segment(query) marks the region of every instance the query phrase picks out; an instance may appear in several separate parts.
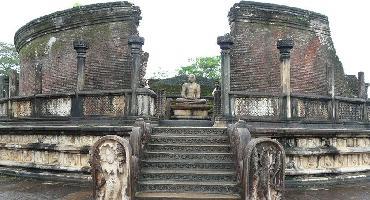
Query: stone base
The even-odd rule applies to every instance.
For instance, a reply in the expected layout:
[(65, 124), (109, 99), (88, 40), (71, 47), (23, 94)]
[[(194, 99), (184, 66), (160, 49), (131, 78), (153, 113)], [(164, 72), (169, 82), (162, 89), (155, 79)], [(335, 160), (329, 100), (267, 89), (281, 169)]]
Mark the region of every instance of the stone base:
[(172, 118), (181, 119), (208, 119), (208, 111), (212, 107), (206, 104), (195, 104), (181, 103), (177, 103), (171, 106), (172, 111), (173, 109), (174, 115)]

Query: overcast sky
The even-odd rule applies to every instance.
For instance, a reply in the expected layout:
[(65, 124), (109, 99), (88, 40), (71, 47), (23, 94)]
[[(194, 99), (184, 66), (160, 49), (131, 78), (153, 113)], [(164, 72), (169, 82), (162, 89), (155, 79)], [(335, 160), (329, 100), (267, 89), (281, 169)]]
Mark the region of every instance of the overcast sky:
[[(188, 59), (201, 56), (212, 56), (219, 55), (219, 48), (216, 43), (217, 36), (229, 32), (227, 13), (233, 4), (240, 1), (234, 0), (132, 0), (131, 2), (141, 7), (142, 13), (142, 18), (139, 29), (141, 36), (145, 37), (144, 50), (150, 53), (148, 72), (149, 77), (155, 72), (161, 70), (169, 74), (175, 74), (177, 67), (188, 64)], [(370, 82), (370, 64), (369, 60), (370, 34), (369, 22), (370, 16), (369, 7), (370, 3), (364, 0), (339, 1), (323, 0), (264, 0), (260, 2), (281, 4), (311, 10), (328, 16), (333, 40), (338, 55), (344, 66), (346, 74), (355, 74), (359, 71), (365, 71), (366, 82)], [(15, 31), (33, 19), (60, 10), (71, 8), (76, 3), (84, 5), (108, 1), (98, 0), (10, 0), (12, 1), (1, 1), (0, 12), (1, 26), (0, 41), (12, 43)]]

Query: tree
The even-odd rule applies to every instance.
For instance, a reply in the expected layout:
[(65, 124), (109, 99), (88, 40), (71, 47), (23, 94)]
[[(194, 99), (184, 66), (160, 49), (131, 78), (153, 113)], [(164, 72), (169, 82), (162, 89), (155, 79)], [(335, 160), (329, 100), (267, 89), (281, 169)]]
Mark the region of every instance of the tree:
[(193, 59), (193, 63), (187, 66), (184, 66), (179, 69), (178, 74), (181, 75), (185, 75), (194, 74), (195, 76), (208, 78), (216, 80), (219, 80), (221, 76), (220, 70), (221, 68), (220, 64), (221, 60), (220, 56), (215, 56), (213, 57), (200, 57)]
[(8, 75), (8, 74), (11, 69), (15, 69), (18, 70), (19, 68), (19, 57), (14, 46), (14, 45), (6, 43), (0, 42), (0, 74), (3, 75)]

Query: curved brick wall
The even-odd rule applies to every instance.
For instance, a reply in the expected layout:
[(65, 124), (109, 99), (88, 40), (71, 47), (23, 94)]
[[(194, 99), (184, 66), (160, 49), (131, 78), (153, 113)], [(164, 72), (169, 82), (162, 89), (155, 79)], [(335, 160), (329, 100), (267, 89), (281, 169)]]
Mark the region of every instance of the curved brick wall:
[(88, 42), (89, 46), (86, 57), (85, 80), (85, 90), (97, 90), (130, 88), (130, 73), (128, 39), (130, 35), (138, 34), (137, 28), (140, 18), (140, 9), (132, 4), (127, 2), (115, 2), (113, 3), (96, 4), (74, 8), (58, 12), (33, 20), (18, 30), (15, 36), (15, 44), (20, 56), (21, 64), (19, 83), (19, 87), (20, 95), (31, 95), (37, 93), (36, 86), (38, 83), (36, 79), (36, 70), (41, 68), (42, 82), (42, 93), (53, 93), (74, 91), (76, 87), (77, 77), (77, 67), (76, 52), (73, 47), (72, 41), (81, 38)]
[(229, 20), (231, 28), (231, 35), (235, 38), (235, 43), (231, 51), (231, 91), (238, 91), (269, 92), (280, 92), (280, 69), (279, 52), (276, 46), (277, 40), (285, 37), (289, 37), (293, 38), (295, 44), (291, 54), (291, 85), (293, 93), (302, 93), (326, 95), (328, 93), (327, 72), (329, 67), (335, 67), (336, 90), (338, 95), (345, 96), (352, 96), (351, 89), (349, 89), (345, 79), (342, 66), (335, 52), (334, 46), (331, 38), (328, 20), (326, 16), (309, 11), (290, 7), (271, 4), (242, 1), (234, 5), (229, 12)]

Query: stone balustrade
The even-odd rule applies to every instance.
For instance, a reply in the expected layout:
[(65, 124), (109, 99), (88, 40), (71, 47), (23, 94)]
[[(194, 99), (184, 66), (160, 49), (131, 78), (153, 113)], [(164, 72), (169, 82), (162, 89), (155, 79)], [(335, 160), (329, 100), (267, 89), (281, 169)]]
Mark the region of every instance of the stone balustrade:
[(239, 91), (237, 92), (230, 92), (231, 109), (233, 118), (249, 120), (278, 121), (286, 120), (284, 112), (286, 109), (283, 107), (287, 106), (291, 106), (291, 118), (287, 121), (316, 122), (331, 122), (335, 123), (356, 122), (367, 123), (369, 120), (370, 101), (364, 99), (356, 98), (337, 97), (332, 98), (328, 96), (295, 94), (291, 94), (291, 100), (290, 105), (284, 104), (285, 95), (261, 93), (252, 93)]
[[(74, 117), (83, 118), (106, 117), (110, 118), (125, 117), (131, 116), (130, 111), (130, 106), (131, 90), (125, 90), (97, 91), (80, 91), (77, 95), (74, 93), (67, 93), (44, 95), (44, 94), (22, 97), (17, 97), (2, 99), (0, 101), (0, 116), (2, 120), (17, 119), (30, 119), (28, 120), (43, 118), (52, 120), (55, 119), (70, 119)], [(137, 89), (137, 100), (136, 102), (137, 116), (152, 117), (155, 115), (155, 99), (156, 95), (153, 91), (143, 88)]]

